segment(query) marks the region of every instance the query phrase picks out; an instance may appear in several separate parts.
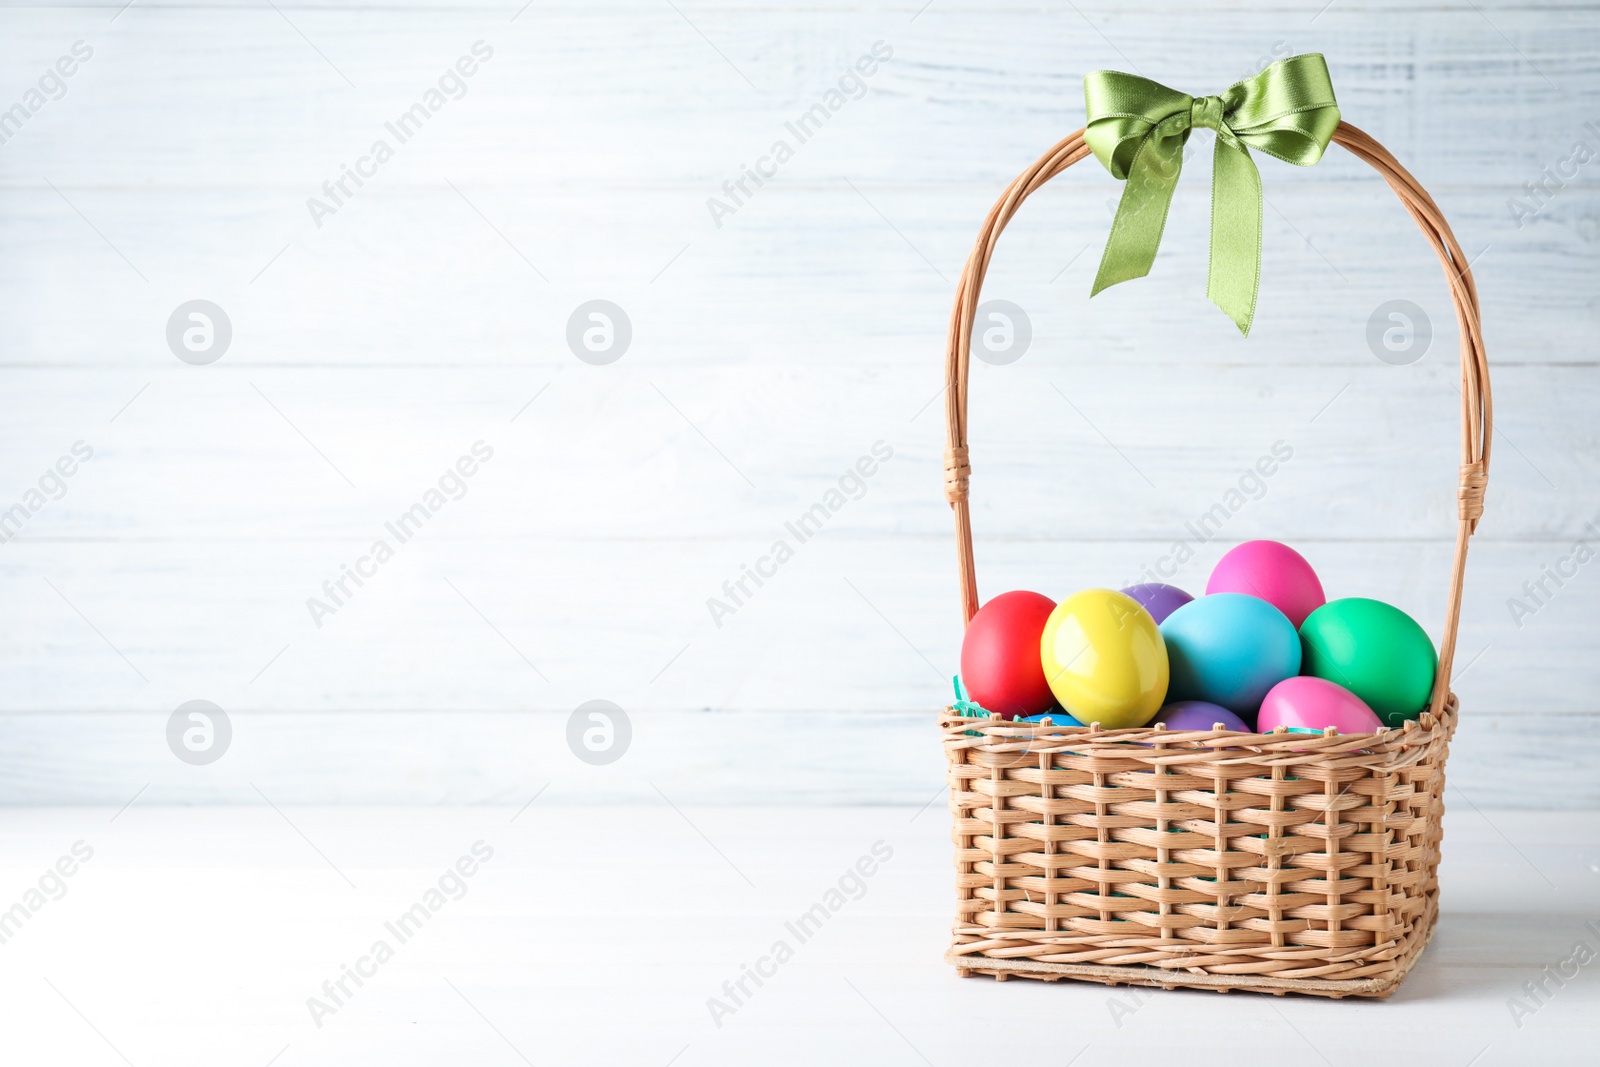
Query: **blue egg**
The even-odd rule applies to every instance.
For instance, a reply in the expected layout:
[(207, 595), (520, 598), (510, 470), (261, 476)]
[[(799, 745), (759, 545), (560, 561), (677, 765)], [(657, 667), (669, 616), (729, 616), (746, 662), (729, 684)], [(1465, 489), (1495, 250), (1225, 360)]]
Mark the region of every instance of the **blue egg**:
[(1263, 599), (1239, 593), (1220, 593), (1204, 596), (1176, 609), (1160, 626), (1171, 666), (1167, 701), (1200, 700), (1218, 704), (1242, 716), (1255, 716), (1267, 691), (1279, 682), (1300, 673), (1302, 651), (1298, 634), (1290, 620), (1277, 608)]
[(1080, 726), (1084, 725), (1069, 714), (1060, 710), (1044, 713), (1018, 719), (1020, 722), (1041, 723), (1047, 718), (1051, 720), (1052, 724), (1058, 726)]

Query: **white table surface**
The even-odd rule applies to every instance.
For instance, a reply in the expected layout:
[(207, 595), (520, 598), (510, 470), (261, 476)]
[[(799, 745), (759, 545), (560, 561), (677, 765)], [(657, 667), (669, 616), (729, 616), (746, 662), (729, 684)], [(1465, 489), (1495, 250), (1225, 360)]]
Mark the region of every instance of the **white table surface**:
[[(942, 797), (926, 808), (710, 808), (677, 806), (560, 806), (547, 797), (518, 808), (131, 807), (0, 809), (0, 908), (10, 909), (78, 841), (94, 853), (0, 948), (0, 1063), (100, 1065), (501, 1064), (1035, 1064), (1196, 1064), (1253, 1062), (1438, 1064), (1593, 1063), (1600, 1030), (1600, 958), (1582, 968), (1533, 1013), (1515, 1019), (1507, 1001), (1583, 940), (1600, 949), (1600, 856), (1600, 814), (1478, 811), (1458, 802), (1447, 815), (1441, 926), (1408, 982), (1389, 1002), (1341, 1002), (1201, 992), (1132, 992), (1087, 985), (960, 979), (941, 961), (951, 914), (950, 855)], [(405, 944), (384, 929), (479, 840), (494, 853)], [(805, 944), (784, 929), (878, 841), (894, 853)], [(706, 1002), (782, 938), (797, 951), (719, 1028)], [(306, 1003), (381, 938), (398, 947), (319, 1028)]]

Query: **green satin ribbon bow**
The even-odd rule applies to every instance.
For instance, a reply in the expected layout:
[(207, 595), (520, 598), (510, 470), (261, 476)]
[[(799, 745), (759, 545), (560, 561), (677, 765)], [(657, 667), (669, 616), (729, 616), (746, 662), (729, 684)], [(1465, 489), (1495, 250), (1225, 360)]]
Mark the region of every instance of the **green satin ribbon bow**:
[(1207, 295), (1247, 334), (1255, 311), (1260, 271), (1262, 198), (1259, 175), (1248, 148), (1252, 147), (1300, 167), (1318, 162), (1341, 119), (1325, 61), (1320, 53), (1288, 57), (1216, 95), (1195, 98), (1141, 77), (1113, 71), (1095, 71), (1084, 78), (1088, 121), (1084, 138), (1098, 160), (1118, 179), (1126, 182), (1091, 295), (1115, 284), (1147, 275), (1154, 260), (1183, 160), (1183, 149), (1193, 127), (1216, 130)]

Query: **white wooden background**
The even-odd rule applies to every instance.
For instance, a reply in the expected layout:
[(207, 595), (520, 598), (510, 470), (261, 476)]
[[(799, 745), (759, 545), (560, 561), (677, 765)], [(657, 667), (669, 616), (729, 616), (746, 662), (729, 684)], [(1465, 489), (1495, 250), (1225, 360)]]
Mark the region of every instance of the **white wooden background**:
[[(1214, 92), (1279, 53), (1325, 51), (1346, 119), (1378, 136), (1434, 192), (1475, 264), (1494, 374), (1498, 436), (1485, 517), (1470, 563), (1457, 686), (1465, 709), (1451, 780), (1466, 803), (1555, 807), (1600, 804), (1599, 564), (1588, 565), (1520, 628), (1506, 607), (1600, 515), (1596, 275), (1600, 257), (1600, 163), (1591, 163), (1520, 228), (1506, 202), (1584, 139), (1599, 150), (1600, 24), (1593, 5), (1555, 3), (987, 4), (582, 3), (138, 3), (0, 7), (0, 109), (81, 39), (94, 55), (0, 150), (0, 510), (81, 439), (95, 455), (0, 553), (0, 801), (41, 803), (204, 802), (521, 802), (547, 785), (547, 801), (923, 803), (943, 781), (932, 716), (946, 696), (960, 638), (950, 516), (940, 490), (942, 336), (953, 285), (980, 218), (1009, 178), (1082, 121), (1081, 75), (1099, 67), (1131, 68), (1185, 89)], [(1034, 198), (1005, 239), (987, 290), (1028, 310), (1035, 343), (1018, 363), (974, 370), (973, 479), (982, 594), (1026, 586), (1055, 595), (1132, 578), (1280, 439), (1295, 456), (1177, 579), (1197, 592), (1219, 553), (1249, 536), (1286, 539), (1317, 563), (1330, 594), (1381, 596), (1413, 612), (1438, 638), (1453, 521), (1457, 442), (1453, 320), (1436, 263), (1385, 186), (1337, 149), (1310, 171), (1262, 160), (1268, 209), (1260, 316), (1248, 342), (1204, 298), (1207, 152), (1185, 174), (1154, 276), (1086, 298), (1118, 186), (1091, 161)], [(495, 456), (398, 557), (318, 630), (304, 604), (480, 438)], [(880, 439), (895, 458), (739, 612), (714, 626), (705, 604)], [(350, 202), (316, 228), (305, 204), (480, 39), (494, 56)], [(705, 205), (880, 40), (894, 56), (758, 193), (718, 227)], [(631, 713), (634, 747), (611, 767), (584, 766), (565, 747), (567, 714), (597, 697)], [(1433, 348), (1411, 367), (1380, 363), (1364, 341), (1368, 316), (1392, 298), (1415, 300), (1433, 319)], [(209, 367), (180, 363), (163, 338), (172, 309), (196, 297), (216, 301), (234, 324), (231, 349)], [(230, 712), (233, 747), (213, 766), (188, 767), (165, 748), (167, 715), (197, 697)], [(619, 362), (591, 367), (565, 347), (568, 314), (594, 297), (626, 308), (635, 338)]]

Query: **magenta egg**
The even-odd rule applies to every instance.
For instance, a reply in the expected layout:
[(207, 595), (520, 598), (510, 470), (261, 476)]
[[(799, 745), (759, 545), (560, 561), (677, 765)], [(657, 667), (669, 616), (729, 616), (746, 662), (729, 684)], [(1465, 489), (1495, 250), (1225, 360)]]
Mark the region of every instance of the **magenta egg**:
[(1321, 731), (1333, 726), (1341, 735), (1375, 733), (1384, 729), (1383, 724), (1369, 706), (1353, 693), (1335, 683), (1314, 676), (1298, 676), (1283, 680), (1268, 691), (1261, 704), (1256, 727), (1260, 733), (1269, 733), (1281, 726), (1293, 729)]
[(1267, 601), (1280, 610), (1297, 629), (1308, 615), (1327, 601), (1319, 579), (1309, 563), (1295, 550), (1279, 542), (1267, 540), (1255, 540), (1242, 543), (1225, 554), (1212, 571), (1206, 589), (1206, 595), (1228, 592), (1250, 595)]

